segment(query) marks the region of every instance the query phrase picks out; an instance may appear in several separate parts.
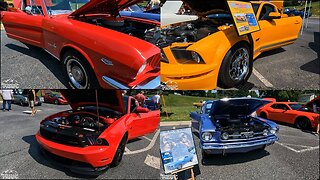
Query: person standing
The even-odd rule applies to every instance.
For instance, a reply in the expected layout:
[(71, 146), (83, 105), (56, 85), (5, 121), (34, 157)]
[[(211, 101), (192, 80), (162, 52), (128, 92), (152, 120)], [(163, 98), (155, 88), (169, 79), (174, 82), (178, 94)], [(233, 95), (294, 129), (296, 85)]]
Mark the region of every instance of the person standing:
[[(2, 90), (1, 92), (1, 96), (3, 100), (3, 106), (2, 110), (5, 111), (5, 110), (10, 111), (11, 109), (11, 101), (14, 99), (13, 94), (13, 90)], [(6, 110), (6, 105), (8, 105), (8, 107)]]
[(140, 106), (143, 106), (145, 103), (146, 97), (144, 95), (144, 91), (142, 91), (136, 95), (135, 98), (138, 102)]
[(160, 109), (160, 96), (158, 91), (157, 94), (152, 97), (153, 102), (155, 105), (155, 109)]
[(32, 111), (31, 115), (33, 115), (31, 116), (35, 115), (36, 112), (34, 107), (35, 105), (36, 98), (36, 94), (34, 89), (32, 89), (28, 91), (28, 95), (29, 105)]

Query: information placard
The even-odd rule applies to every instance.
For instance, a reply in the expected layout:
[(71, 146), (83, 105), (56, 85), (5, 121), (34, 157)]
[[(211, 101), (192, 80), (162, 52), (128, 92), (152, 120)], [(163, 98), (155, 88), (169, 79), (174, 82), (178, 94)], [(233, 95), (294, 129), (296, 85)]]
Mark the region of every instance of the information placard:
[(260, 29), (260, 28), (254, 13), (251, 3), (246, 2), (234, 1), (227, 1), (229, 6), (230, 11), (234, 20), (237, 31), (240, 36), (246, 34), (261, 30)]
[(173, 173), (182, 169), (185, 169), (194, 166), (198, 164), (198, 159), (196, 153), (195, 147), (191, 130), (191, 128), (185, 128), (183, 129), (178, 129), (165, 131), (161, 131), (160, 136), (160, 149), (163, 166), (164, 166), (165, 174)]

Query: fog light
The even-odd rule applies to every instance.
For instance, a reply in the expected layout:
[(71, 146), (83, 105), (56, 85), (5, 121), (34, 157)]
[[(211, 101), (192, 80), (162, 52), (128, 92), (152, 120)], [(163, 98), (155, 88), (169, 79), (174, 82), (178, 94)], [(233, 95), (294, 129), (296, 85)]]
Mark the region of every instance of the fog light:
[(267, 136), (269, 132), (266, 128), (264, 131), (263, 129), (263, 135), (266, 136)]
[(229, 134), (225, 132), (223, 133), (222, 133), (221, 137), (224, 141), (225, 140), (229, 139)]

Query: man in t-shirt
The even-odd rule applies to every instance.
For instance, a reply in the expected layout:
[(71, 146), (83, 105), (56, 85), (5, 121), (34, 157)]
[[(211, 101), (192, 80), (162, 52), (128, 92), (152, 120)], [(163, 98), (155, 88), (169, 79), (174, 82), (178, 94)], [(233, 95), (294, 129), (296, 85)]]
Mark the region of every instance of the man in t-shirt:
[[(11, 101), (14, 99), (13, 94), (13, 90), (2, 90), (0, 93), (3, 100), (3, 106), (2, 110), (5, 111), (5, 110), (10, 111), (11, 109)], [(6, 105), (8, 105), (8, 107), (6, 110)]]
[(155, 107), (156, 109), (160, 109), (160, 96), (158, 91), (157, 94), (152, 97), (153, 102), (155, 105)]
[(146, 98), (144, 95), (144, 91), (142, 91), (136, 95), (135, 98), (138, 102), (140, 106), (144, 106)]

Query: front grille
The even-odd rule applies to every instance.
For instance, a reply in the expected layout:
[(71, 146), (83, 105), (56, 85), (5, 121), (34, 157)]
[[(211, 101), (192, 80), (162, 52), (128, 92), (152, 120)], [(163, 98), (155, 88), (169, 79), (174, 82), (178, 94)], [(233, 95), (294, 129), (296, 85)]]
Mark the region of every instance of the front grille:
[(45, 129), (45, 127), (40, 127), (40, 132), (41, 136), (48, 140), (61, 144), (73, 146), (80, 147), (84, 147), (86, 146), (85, 143), (81, 142), (81, 139), (77, 137), (67, 135), (59, 132), (54, 132), (57, 130), (53, 129)]

